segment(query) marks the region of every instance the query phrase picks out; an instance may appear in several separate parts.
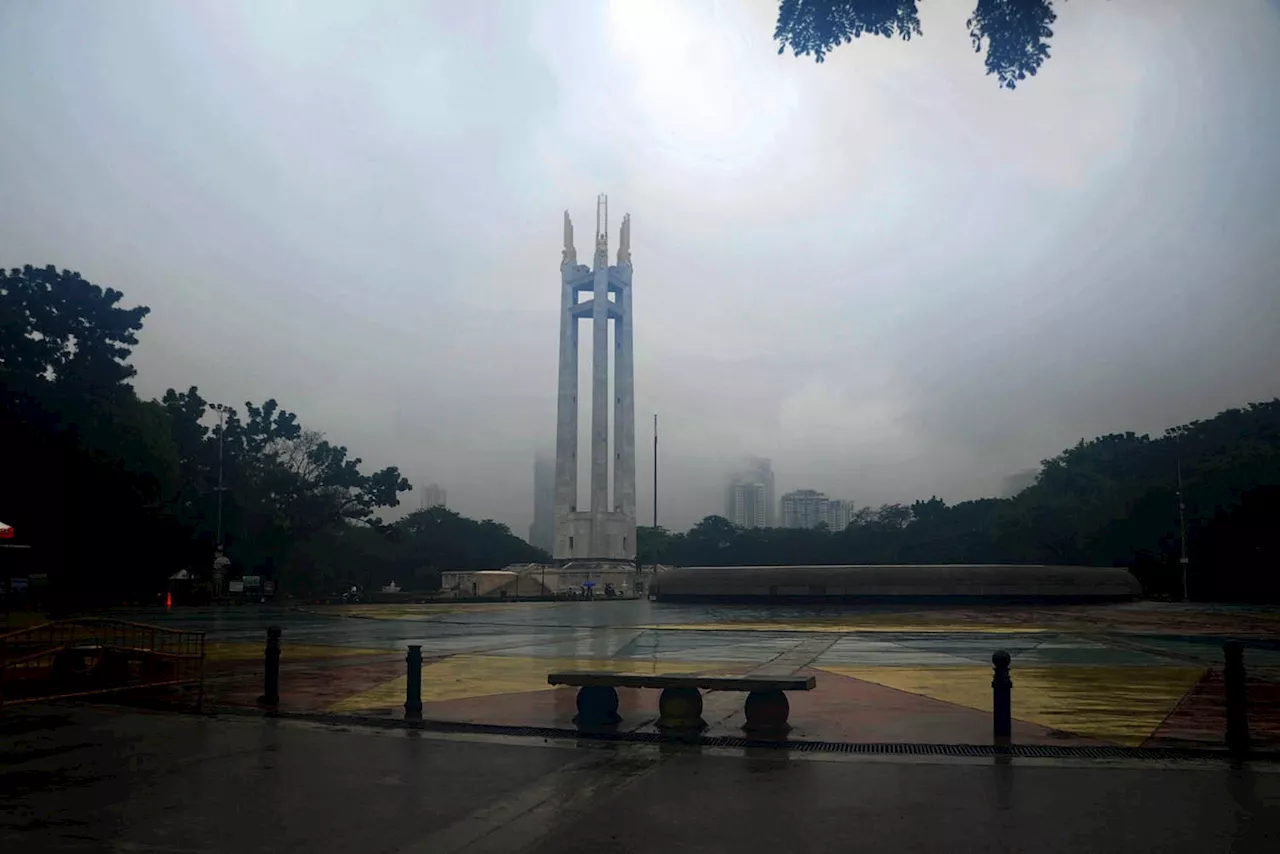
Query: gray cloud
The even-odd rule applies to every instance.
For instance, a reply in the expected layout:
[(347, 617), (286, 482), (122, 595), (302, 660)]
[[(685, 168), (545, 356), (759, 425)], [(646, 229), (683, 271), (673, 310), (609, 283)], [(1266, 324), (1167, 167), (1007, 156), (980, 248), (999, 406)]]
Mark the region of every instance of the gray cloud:
[[(414, 481), (442, 483), (456, 509), (528, 529), (533, 455), (553, 442), (560, 211), (573, 211), (583, 252), (596, 191), (609, 192), (614, 219), (634, 214), (638, 436), (647, 437), (651, 412), (663, 413), (663, 522), (680, 527), (722, 507), (724, 474), (750, 454), (772, 457), (780, 490), (812, 486), (862, 503), (999, 494), (1006, 478), (1084, 437), (1115, 430), (1149, 431), (1279, 392), (1280, 168), (1271, 149), (1280, 131), (1280, 18), (1274, 2), (1194, 3), (1066, 4), (1044, 72), (1012, 94), (987, 79), (963, 32), (964, 4), (924, 4), (925, 37), (908, 44), (862, 39), (819, 65), (777, 54), (770, 40), (775, 3), (588, 2), (430, 3), (86, 3), (13, 1), (0, 5), (0, 262), (67, 265), (154, 308), (135, 358), (144, 395), (197, 383), (208, 397), (233, 402), (272, 396), (373, 464), (399, 464)], [(648, 477), (641, 475), (640, 507), (649, 508)]]

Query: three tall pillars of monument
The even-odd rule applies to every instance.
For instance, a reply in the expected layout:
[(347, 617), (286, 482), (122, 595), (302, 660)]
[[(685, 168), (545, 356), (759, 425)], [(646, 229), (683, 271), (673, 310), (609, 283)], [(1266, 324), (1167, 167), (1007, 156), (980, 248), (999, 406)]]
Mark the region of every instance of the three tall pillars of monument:
[[(629, 560), (635, 555), (636, 485), (635, 481), (633, 331), (631, 297), (630, 216), (623, 217), (616, 266), (608, 266), (607, 196), (598, 197), (595, 251), (592, 268), (577, 264), (572, 222), (567, 211), (564, 218), (557, 428), (556, 513), (556, 559), (579, 557)], [(583, 512), (577, 506), (579, 320), (591, 320), (592, 338), (590, 507)], [(609, 496), (609, 321), (615, 322), (614, 363), (613, 497)], [(578, 301), (582, 293), (590, 293), (590, 298)]]

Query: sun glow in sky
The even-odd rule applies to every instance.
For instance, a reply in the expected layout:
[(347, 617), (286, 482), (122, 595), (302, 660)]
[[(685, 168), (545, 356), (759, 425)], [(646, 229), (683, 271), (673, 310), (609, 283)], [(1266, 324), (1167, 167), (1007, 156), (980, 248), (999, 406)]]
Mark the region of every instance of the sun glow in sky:
[(780, 66), (760, 61), (761, 48), (768, 49), (767, 27), (760, 39), (744, 39), (742, 25), (750, 10), (734, 4), (692, 4), (678, 0), (653, 0), (643, 3), (614, 0), (608, 4), (608, 42), (611, 59), (621, 67), (629, 86), (630, 120), (637, 120), (651, 151), (660, 152), (679, 166), (731, 172), (755, 167), (777, 155), (798, 115), (801, 97)]

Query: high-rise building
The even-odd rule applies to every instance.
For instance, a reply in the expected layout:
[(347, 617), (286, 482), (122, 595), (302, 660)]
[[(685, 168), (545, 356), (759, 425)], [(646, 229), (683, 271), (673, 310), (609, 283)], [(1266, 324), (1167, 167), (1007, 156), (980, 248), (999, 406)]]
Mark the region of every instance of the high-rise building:
[[(629, 215), (623, 217), (616, 266), (608, 265), (607, 197), (598, 196), (593, 267), (578, 264), (570, 215), (565, 211), (561, 298), (555, 494), (555, 538), (553, 556), (557, 559), (633, 560), (636, 553), (636, 498), (632, 291)], [(579, 327), (582, 320), (590, 320), (592, 357), (589, 508), (578, 508)], [(613, 439), (610, 444), (609, 321), (614, 323)], [(613, 464), (613, 495), (609, 488), (609, 465)]]
[(830, 500), (824, 493), (809, 489), (801, 489), (783, 495), (781, 501), (782, 528), (814, 528), (820, 523), (829, 523), (829, 508)]
[(437, 506), (442, 507), (446, 507), (446, 490), (435, 483), (432, 483), (423, 488), (420, 498), (420, 509), (426, 509)]
[(764, 483), (735, 481), (730, 484), (726, 513), (726, 517), (737, 526), (745, 528), (760, 528), (767, 527), (766, 520), (768, 506)]
[(852, 515), (855, 509), (854, 502), (840, 499), (830, 499), (828, 503), (828, 515), (826, 521), (829, 528), (834, 532), (846, 530), (852, 519)]
[(775, 526), (774, 479), (770, 460), (762, 458), (750, 458), (746, 469), (731, 476), (728, 488), (725, 517), (738, 526), (745, 528), (765, 528)]
[(534, 501), (533, 522), (530, 529), (529, 543), (550, 553), (555, 547), (555, 492), (556, 462), (554, 456), (537, 455), (534, 462)]

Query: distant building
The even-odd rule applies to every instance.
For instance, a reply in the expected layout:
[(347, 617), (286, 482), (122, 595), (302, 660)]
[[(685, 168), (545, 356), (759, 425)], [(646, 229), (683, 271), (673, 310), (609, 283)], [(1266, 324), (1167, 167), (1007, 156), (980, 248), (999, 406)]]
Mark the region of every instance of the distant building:
[(420, 509), (427, 509), (438, 506), (441, 507), (447, 507), (446, 498), (446, 490), (437, 484), (433, 483), (423, 488), (420, 500)]
[(766, 528), (775, 526), (774, 479), (770, 460), (762, 458), (751, 458), (746, 469), (731, 476), (727, 493), (725, 517), (739, 527), (748, 528)]
[(554, 456), (540, 456), (535, 456), (534, 469), (533, 521), (530, 528), (529, 539), (530, 544), (549, 553), (553, 551), (555, 543), (555, 491), (556, 461)]
[(833, 531), (842, 531), (847, 528), (851, 521), (855, 507), (854, 502), (840, 499), (831, 499), (828, 503), (828, 513), (826, 521), (829, 528)]
[(820, 523), (830, 524), (830, 499), (823, 493), (808, 488), (787, 493), (781, 498), (781, 526), (787, 528), (814, 528)]
[(759, 528), (768, 527), (767, 521), (769, 505), (765, 484), (758, 482), (745, 482), (737, 481), (730, 484), (725, 517), (738, 526), (745, 528)]

